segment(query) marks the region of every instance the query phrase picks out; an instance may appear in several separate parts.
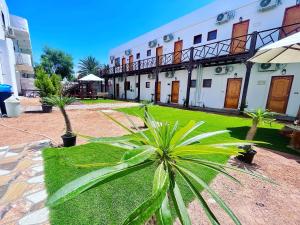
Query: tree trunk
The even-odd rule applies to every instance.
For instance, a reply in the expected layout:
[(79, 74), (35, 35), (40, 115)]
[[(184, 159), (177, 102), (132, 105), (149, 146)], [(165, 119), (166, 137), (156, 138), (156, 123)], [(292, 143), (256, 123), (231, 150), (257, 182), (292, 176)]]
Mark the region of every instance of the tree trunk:
[(63, 108), (60, 109), (65, 121), (66, 129), (66, 134), (71, 135), (73, 133), (72, 130), (71, 123), (69, 118), (67, 114), (65, 109)]
[[(148, 106), (146, 105), (144, 109), (144, 120), (147, 121), (148, 110)], [(144, 121), (144, 128), (147, 128), (147, 125)]]
[(150, 217), (152, 218), (144, 225), (157, 225), (156, 217), (154, 216)]
[(250, 129), (247, 134), (246, 139), (247, 140), (251, 140), (251, 142), (254, 138), (256, 134), (257, 130), (258, 123), (257, 121), (253, 121), (252, 127)]

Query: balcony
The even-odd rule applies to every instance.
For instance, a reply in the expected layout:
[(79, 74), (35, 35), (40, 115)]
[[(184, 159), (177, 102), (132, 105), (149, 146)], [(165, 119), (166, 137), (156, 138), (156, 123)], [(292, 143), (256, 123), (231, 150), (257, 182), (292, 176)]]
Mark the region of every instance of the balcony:
[(154, 69), (159, 69), (159, 71), (176, 70), (182, 69), (188, 66), (202, 65), (205, 66), (219, 65), (223, 64), (244, 62), (251, 58), (258, 49), (262, 47), (275, 42), (280, 39), (292, 34), (300, 31), (300, 23), (296, 23), (287, 26), (274, 28), (256, 32), (242, 36), (228, 39), (183, 50), (141, 60), (119, 66), (111, 67), (107, 69), (100, 71), (101, 75), (107, 77), (128, 75), (152, 73)]
[(33, 69), (31, 55), (22, 53), (15, 53), (16, 65), (16, 70), (20, 72), (30, 74), (34, 74), (34, 70)]

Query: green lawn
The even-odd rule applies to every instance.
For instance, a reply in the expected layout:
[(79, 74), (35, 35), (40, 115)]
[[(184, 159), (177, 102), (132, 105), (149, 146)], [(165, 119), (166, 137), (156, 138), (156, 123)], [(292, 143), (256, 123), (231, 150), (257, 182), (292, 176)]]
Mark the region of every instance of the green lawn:
[(114, 103), (121, 102), (116, 100), (110, 99), (83, 99), (85, 100), (80, 100), (81, 103), (86, 104), (92, 104), (107, 103)]
[[(71, 225), (75, 224), (90, 225), (98, 224), (103, 225), (117, 225), (121, 223), (132, 210), (142, 202), (145, 197), (150, 195), (152, 186), (152, 180), (154, 168), (142, 170), (90, 190), (84, 193), (70, 201), (51, 210), (50, 216), (52, 225)], [(50, 195), (60, 188), (60, 187), (76, 178), (93, 170), (76, 166), (78, 164), (85, 164), (99, 162), (118, 162), (124, 152), (123, 150), (118, 148), (100, 144), (88, 144), (66, 149), (67, 148), (60, 149), (50, 148), (45, 150), (43, 154), (45, 161), (45, 177), (47, 189)], [(159, 120), (167, 120), (171, 122), (180, 121), (181, 126), (185, 125), (189, 120), (203, 120), (207, 122), (197, 132), (221, 130), (228, 129), (232, 131), (230, 134), (221, 135), (211, 138), (206, 142), (238, 140), (244, 138), (251, 120), (246, 120), (242, 118), (225, 116), (163, 107), (155, 106), (150, 108), (150, 112)], [(283, 151), (289, 151), (285, 146), (289, 141), (278, 135), (279, 124), (274, 124), (273, 127), (264, 127), (260, 129), (256, 139), (270, 142), (270, 148), (277, 149)], [(208, 182), (212, 180), (216, 174), (204, 168), (194, 166), (192, 170)], [(178, 181), (186, 202), (190, 202), (193, 198), (180, 179)], [(137, 108), (128, 108), (120, 110), (129, 114), (142, 114), (142, 111)], [(227, 158), (223, 156), (211, 155), (206, 158), (219, 162), (226, 162)]]

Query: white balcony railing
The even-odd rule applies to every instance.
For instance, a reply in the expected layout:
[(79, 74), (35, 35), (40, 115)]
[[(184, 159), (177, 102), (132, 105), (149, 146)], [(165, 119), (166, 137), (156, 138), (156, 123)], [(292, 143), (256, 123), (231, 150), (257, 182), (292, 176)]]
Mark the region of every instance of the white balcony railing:
[(23, 65), (32, 66), (32, 64), (31, 55), (22, 53), (15, 53), (16, 63), (18, 65)]

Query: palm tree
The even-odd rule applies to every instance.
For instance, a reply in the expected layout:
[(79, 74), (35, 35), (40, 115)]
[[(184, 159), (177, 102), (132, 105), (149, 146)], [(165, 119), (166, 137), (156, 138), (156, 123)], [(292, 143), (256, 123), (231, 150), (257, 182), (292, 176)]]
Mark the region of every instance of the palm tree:
[(95, 57), (91, 56), (86, 57), (88, 58), (82, 59), (80, 61), (78, 66), (79, 68), (79, 72), (78, 70), (79, 75), (78, 78), (81, 78), (87, 75), (92, 74), (97, 75), (100, 68), (99, 62), (97, 61)]
[[(158, 122), (148, 113), (145, 123), (147, 124), (148, 131), (139, 130), (137, 126), (131, 121), (132, 125), (139, 131), (136, 133), (110, 116), (105, 114), (109, 118), (133, 135), (116, 138), (91, 138), (90, 140), (96, 142), (104, 143), (121, 147), (127, 150), (121, 160), (115, 165), (99, 169), (85, 175), (67, 184), (60, 189), (49, 198), (47, 204), (52, 207), (62, 203), (98, 185), (101, 185), (125, 175), (142, 169), (154, 165), (156, 168), (153, 179), (153, 187), (152, 195), (148, 198), (128, 216), (122, 225), (140, 225), (146, 223), (151, 217), (151, 222), (166, 225), (173, 225), (170, 209), (170, 200), (182, 225), (191, 225), (191, 221), (184, 203), (180, 188), (177, 183), (177, 178), (180, 177), (184, 180), (186, 185), (199, 201), (211, 223), (215, 225), (220, 224), (218, 220), (203, 197), (196, 185), (201, 187), (209, 193), (212, 197), (231, 218), (235, 224), (240, 225), (240, 221), (228, 206), (208, 184), (201, 178), (188, 169), (187, 165), (192, 164), (200, 166), (199, 169), (203, 169), (203, 167), (222, 174), (238, 183), (240, 182), (226, 171), (233, 170), (266, 180), (268, 179), (250, 171), (214, 162), (201, 157), (212, 154), (220, 154), (230, 156), (235, 155), (239, 155), (241, 150), (236, 146), (242, 143), (225, 143), (203, 144), (198, 142), (202, 140), (220, 134), (230, 132), (226, 130), (199, 134), (191, 137), (191, 133), (201, 126), (205, 122), (199, 122), (191, 121), (181, 129), (177, 121), (173, 126), (167, 122)], [(97, 167), (97, 163), (93, 166)]]
[(66, 136), (72, 136), (74, 135), (69, 117), (65, 109), (66, 106), (71, 104), (77, 100), (74, 98), (67, 97), (61, 96), (50, 96), (52, 97), (47, 97), (43, 98), (43, 102), (44, 101), (48, 104), (53, 106), (57, 106), (60, 110), (64, 118), (66, 129)]
[(245, 114), (252, 118), (252, 125), (247, 134), (246, 139), (252, 141), (257, 133), (258, 125), (268, 123), (271, 125), (271, 123), (275, 121), (274, 116), (275, 115), (274, 113), (267, 110), (264, 110), (260, 108), (257, 109), (257, 110), (250, 112), (245, 112)]

